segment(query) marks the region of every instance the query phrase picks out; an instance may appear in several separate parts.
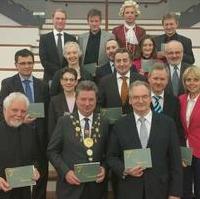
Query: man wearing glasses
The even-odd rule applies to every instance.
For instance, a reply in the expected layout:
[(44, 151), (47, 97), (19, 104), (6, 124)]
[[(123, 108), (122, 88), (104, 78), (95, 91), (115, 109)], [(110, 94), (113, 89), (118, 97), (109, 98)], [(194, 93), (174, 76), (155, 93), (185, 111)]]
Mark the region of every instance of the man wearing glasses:
[[(12, 92), (20, 92), (26, 95), (30, 103), (40, 102), (44, 103), (45, 107), (45, 111), (47, 110), (49, 97), (48, 94), (48, 86), (39, 79), (33, 76), (34, 56), (32, 52), (26, 49), (23, 49), (16, 52), (15, 57), (15, 65), (17, 69), (18, 73), (11, 77), (4, 79), (1, 84), (0, 99), (1, 117), (2, 115), (2, 108), (3, 100)], [(46, 118), (38, 118), (40, 119), (33, 118), (29, 117), (31, 116), (26, 115), (24, 122), (28, 124), (32, 127), (35, 132), (37, 136), (37, 147), (40, 153), (40, 160), (38, 160), (40, 169), (41, 177), (37, 184), (33, 189), (33, 199), (46, 199), (46, 188), (48, 173), (48, 164), (46, 156), (47, 136), (47, 125)]]

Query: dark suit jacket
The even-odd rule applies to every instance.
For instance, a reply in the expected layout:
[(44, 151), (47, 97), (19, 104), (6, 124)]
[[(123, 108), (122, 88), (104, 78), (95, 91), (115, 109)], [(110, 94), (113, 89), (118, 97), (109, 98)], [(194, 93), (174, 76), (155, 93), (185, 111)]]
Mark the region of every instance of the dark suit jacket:
[(118, 199), (143, 199), (143, 195), (144, 191), (147, 199), (167, 199), (169, 195), (176, 196), (181, 196), (182, 190), (182, 171), (180, 151), (175, 125), (172, 119), (162, 114), (153, 113), (152, 120), (151, 128), (147, 147), (151, 149), (152, 167), (144, 170), (144, 174), (140, 177), (125, 176), (125, 179), (122, 178), (124, 169), (124, 162), (123, 151), (129, 149), (137, 149), (141, 148), (141, 144), (136, 125), (136, 124), (133, 112), (131, 114), (124, 117), (117, 121), (114, 126), (108, 151), (108, 163), (112, 170), (118, 177)]
[[(132, 107), (130, 106), (128, 101), (122, 106), (120, 94), (119, 93), (117, 81), (116, 74), (111, 74), (102, 78), (99, 84), (99, 105), (104, 108), (118, 107), (122, 107), (123, 114), (124, 113), (128, 113), (132, 111)], [(131, 71), (130, 79), (130, 83), (131, 83), (137, 80), (145, 81), (146, 80), (145, 77), (137, 73)]]
[[(56, 126), (57, 122), (59, 118), (60, 117), (66, 115), (64, 114), (69, 114), (69, 110), (64, 93), (63, 92), (57, 95), (52, 97), (50, 101), (49, 107), (48, 122), (48, 130), (49, 138), (50, 138)], [(73, 111), (73, 112), (77, 110), (76, 106), (75, 104)]]
[[(24, 94), (24, 90), (20, 79), (19, 74), (17, 74), (13, 76), (5, 79), (3, 80), (1, 86), (2, 84), (0, 95), (0, 104), (2, 108), (3, 101), (7, 95), (8, 96), (10, 93), (15, 92), (20, 92)], [(44, 158), (46, 155), (46, 150), (48, 134), (47, 131), (47, 118), (43, 119), (44, 118), (40, 118), (35, 120), (35, 129), (37, 133), (38, 142), (38, 146), (40, 149), (41, 154)], [(40, 80), (34, 77), (33, 77), (34, 97), (34, 102), (43, 102), (45, 106), (45, 115), (47, 116), (48, 103), (49, 99), (48, 90), (48, 85), (44, 83)]]
[[(50, 80), (52, 80), (53, 76), (57, 70), (66, 66), (67, 64), (67, 62), (64, 57), (62, 63), (60, 63), (59, 57), (58, 53), (54, 36), (53, 32), (51, 32), (40, 36), (39, 50), (39, 54), (42, 65), (44, 68), (44, 79), (47, 83)], [(69, 41), (76, 41), (75, 37), (69, 34), (65, 33), (64, 34), (64, 43), (68, 42)]]
[(97, 67), (96, 71), (95, 82), (98, 84), (99, 83), (101, 78), (109, 74), (112, 74), (112, 69), (111, 68), (109, 60), (107, 63), (100, 67)]
[[(76, 132), (72, 120), (69, 115), (67, 116), (61, 117), (58, 121), (57, 125), (48, 145), (47, 153), (50, 161), (56, 169), (59, 175), (59, 178), (57, 184), (57, 194), (59, 199), (66, 199), (64, 198), (73, 199), (80, 199), (81, 194), (85, 186), (89, 186), (89, 183), (93, 185), (95, 195), (89, 198), (96, 198), (101, 199), (103, 192), (102, 187), (105, 186), (101, 183), (97, 184), (96, 182), (88, 183), (83, 183), (78, 186), (73, 186), (66, 182), (65, 177), (66, 173), (70, 170), (74, 170), (74, 164), (83, 163), (88, 162), (88, 158), (86, 154), (86, 148), (80, 140), (79, 136), (76, 136)], [(100, 129), (99, 127), (101, 137), (97, 139), (97, 143), (92, 147), (93, 151), (93, 161), (99, 161), (101, 165), (105, 167), (105, 154), (107, 147), (106, 148), (108, 137), (108, 121), (101, 117)], [(74, 120), (79, 120), (77, 112), (71, 115), (76, 119)], [(93, 119), (93, 125), (98, 115), (98, 114), (94, 114)]]
[[(183, 129), (180, 119), (180, 114), (179, 116), (180, 110), (180, 106), (178, 98), (173, 95), (173, 94), (166, 91), (164, 93), (164, 100), (163, 109), (162, 113), (172, 118), (174, 121), (176, 125), (178, 135), (180, 144), (183, 145), (185, 145), (185, 141)], [(151, 105), (152, 109), (153, 111), (153, 105)]]
[[(182, 43), (184, 51), (183, 58), (183, 62), (190, 64), (193, 64), (195, 61), (192, 49), (192, 44), (191, 39), (190, 39), (186, 37), (176, 33), (173, 37), (173, 40), (176, 40)], [(164, 43), (165, 43), (165, 39), (166, 35), (164, 34), (159, 36), (158, 36), (154, 38), (156, 45), (157, 50), (160, 51), (161, 49), (161, 44)]]

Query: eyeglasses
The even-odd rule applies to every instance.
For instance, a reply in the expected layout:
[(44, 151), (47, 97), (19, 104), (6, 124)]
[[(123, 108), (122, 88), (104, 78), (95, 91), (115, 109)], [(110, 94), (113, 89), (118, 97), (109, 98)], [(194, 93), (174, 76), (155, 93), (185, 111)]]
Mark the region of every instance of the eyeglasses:
[(27, 66), (25, 65), (31, 66), (35, 63), (31, 62), (18, 62), (20, 63), (16, 63), (19, 64), (21, 66)]

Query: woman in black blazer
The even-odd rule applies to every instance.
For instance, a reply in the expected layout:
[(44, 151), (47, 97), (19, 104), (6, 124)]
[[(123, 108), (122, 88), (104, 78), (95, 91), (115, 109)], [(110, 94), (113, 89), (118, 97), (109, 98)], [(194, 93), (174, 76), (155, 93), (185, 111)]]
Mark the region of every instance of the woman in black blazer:
[(49, 139), (52, 134), (56, 125), (58, 118), (61, 116), (72, 113), (73, 112), (76, 110), (75, 99), (75, 88), (78, 82), (78, 75), (75, 69), (71, 68), (63, 68), (61, 72), (60, 80), (60, 84), (62, 88), (62, 91), (57, 95), (52, 97), (49, 106), (49, 120), (48, 125)]

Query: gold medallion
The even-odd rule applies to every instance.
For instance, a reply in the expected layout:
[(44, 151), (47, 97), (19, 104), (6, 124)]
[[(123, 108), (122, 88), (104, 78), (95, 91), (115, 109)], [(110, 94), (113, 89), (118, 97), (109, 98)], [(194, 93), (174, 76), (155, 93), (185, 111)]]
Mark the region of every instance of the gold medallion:
[(87, 138), (83, 140), (84, 145), (88, 148), (92, 147), (94, 143), (94, 142), (92, 138)]
[(92, 156), (93, 154), (93, 150), (89, 149), (86, 151), (86, 152), (88, 156)]

